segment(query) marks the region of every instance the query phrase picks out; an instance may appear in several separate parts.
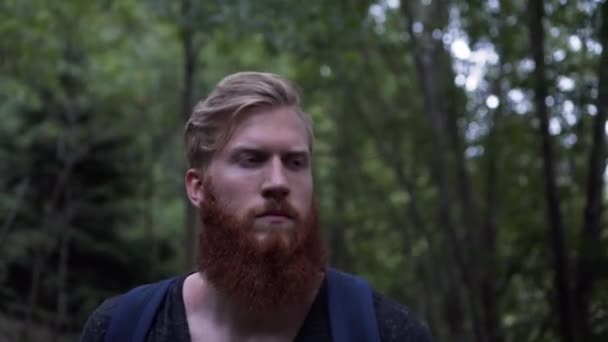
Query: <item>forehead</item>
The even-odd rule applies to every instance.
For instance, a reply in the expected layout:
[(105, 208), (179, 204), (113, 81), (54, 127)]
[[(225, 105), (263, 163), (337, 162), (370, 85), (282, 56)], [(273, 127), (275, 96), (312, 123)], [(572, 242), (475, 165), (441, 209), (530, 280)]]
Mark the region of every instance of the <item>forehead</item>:
[(238, 122), (231, 136), (226, 143), (223, 150), (228, 151), (241, 148), (253, 148), (274, 150), (281, 151), (310, 151), (310, 140), (308, 130), (304, 121), (293, 109), (285, 107), (277, 107), (275, 108), (259, 108), (242, 113), (242, 116)]

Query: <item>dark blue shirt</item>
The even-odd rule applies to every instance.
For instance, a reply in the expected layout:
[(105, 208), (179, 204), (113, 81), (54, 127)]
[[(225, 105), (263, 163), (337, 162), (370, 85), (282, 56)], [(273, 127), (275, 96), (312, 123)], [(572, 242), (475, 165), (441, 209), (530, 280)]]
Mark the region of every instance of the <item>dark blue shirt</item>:
[[(413, 316), (406, 307), (374, 291), (373, 300), (381, 341), (386, 342), (428, 342), (432, 340), (428, 327)], [(147, 342), (190, 342), (189, 332), (182, 293), (182, 288), (186, 276), (182, 276), (170, 287), (162, 305), (147, 336)], [(327, 301), (327, 289), (325, 284), (320, 290), (311, 307), (294, 342), (317, 342), (332, 341)], [(116, 305), (118, 297), (114, 297), (103, 302), (88, 319), (81, 336), (81, 342), (103, 342), (112, 311)]]

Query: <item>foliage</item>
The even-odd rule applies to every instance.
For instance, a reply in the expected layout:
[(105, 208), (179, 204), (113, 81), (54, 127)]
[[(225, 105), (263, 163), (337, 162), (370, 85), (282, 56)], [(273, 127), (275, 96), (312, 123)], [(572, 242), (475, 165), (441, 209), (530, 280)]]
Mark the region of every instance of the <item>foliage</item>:
[[(183, 186), (182, 95), (185, 85), (184, 44), (190, 31), (196, 58), (192, 94), (199, 100), (223, 75), (240, 70), (268, 70), (293, 78), (302, 88), (305, 107), (315, 121), (315, 185), (332, 264), (366, 276), (376, 288), (403, 302), (428, 322), (437, 340), (486, 341), (550, 341), (563, 339), (555, 296), (553, 253), (550, 243), (539, 126), (534, 105), (534, 64), (531, 52), (527, 2), (517, 1), (318, 1), (190, 1), (123, 0), (91, 2), (73, 0), (57, 2), (7, 0), (0, 4), (0, 215), (0, 313), (25, 323), (47, 325), (56, 333), (76, 333), (99, 301), (137, 284), (187, 271)], [(575, 274), (581, 256), (592, 255), (596, 282), (590, 293), (589, 325), (594, 339), (608, 336), (608, 232), (604, 215), (594, 252), (583, 248), (583, 221), (595, 117), (603, 110), (599, 82), (604, 3), (590, 0), (566, 1), (546, 0), (544, 24), (550, 137), (554, 149), (557, 181), (568, 261)]]

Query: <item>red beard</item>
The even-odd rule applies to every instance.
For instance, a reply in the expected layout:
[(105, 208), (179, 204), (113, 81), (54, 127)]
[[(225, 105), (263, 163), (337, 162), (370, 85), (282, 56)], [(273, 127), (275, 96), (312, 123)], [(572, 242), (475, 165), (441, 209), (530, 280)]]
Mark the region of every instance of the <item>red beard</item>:
[(201, 203), (200, 214), (203, 229), (199, 236), (198, 268), (208, 281), (229, 299), (244, 309), (266, 312), (278, 308), (301, 304), (309, 298), (313, 286), (325, 264), (325, 253), (320, 234), (316, 207), (311, 204), (311, 214), (306, 218), (298, 217), (297, 212), (286, 202), (279, 203), (267, 202), (271, 207), (289, 213), (296, 223), (293, 234), (288, 237), (290, 243), (285, 243), (285, 232), (270, 231), (263, 241), (257, 240), (253, 233), (254, 212), (250, 213), (241, 221), (229, 213), (218, 203), (210, 184), (205, 183), (205, 200)]

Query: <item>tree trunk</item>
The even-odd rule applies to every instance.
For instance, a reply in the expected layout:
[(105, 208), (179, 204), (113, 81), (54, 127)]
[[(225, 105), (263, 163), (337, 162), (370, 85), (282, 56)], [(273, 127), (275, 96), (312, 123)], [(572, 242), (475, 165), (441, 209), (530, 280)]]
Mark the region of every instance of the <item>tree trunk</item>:
[(529, 5), (529, 29), (531, 49), (535, 64), (534, 76), (535, 108), (540, 122), (541, 150), (543, 165), (549, 231), (553, 256), (554, 278), (554, 285), (557, 292), (557, 307), (559, 314), (562, 339), (567, 342), (576, 341), (576, 330), (573, 323), (574, 317), (572, 309), (572, 302), (570, 286), (570, 275), (558, 192), (557, 186), (553, 152), (549, 131), (549, 115), (545, 100), (548, 95), (544, 56), (544, 32), (543, 25), (544, 9), (543, 0), (530, 0)]
[[(55, 329), (53, 329), (53, 336), (56, 341), (61, 333), (66, 332), (68, 324), (68, 287), (67, 283), (68, 275), (69, 247), (70, 237), (68, 227), (64, 226), (58, 228), (60, 236), (59, 251), (59, 261), (57, 275), (58, 279), (57, 290), (57, 305), (55, 321)], [(63, 225), (69, 225), (68, 220), (62, 220), (59, 222)]]
[[(332, 111), (336, 129), (335, 134), (336, 134), (333, 146), (333, 156), (336, 163), (336, 171), (333, 175), (333, 182), (334, 186), (333, 201), (336, 212), (341, 213), (345, 212), (345, 200), (344, 196), (348, 189), (347, 178), (343, 176), (339, 170), (344, 170), (348, 168), (346, 158), (348, 154), (348, 141), (343, 127), (340, 123), (343, 119), (341, 113), (343, 111), (337, 108)], [(353, 272), (344, 231), (349, 227), (345, 227), (343, 218), (338, 221), (333, 223), (330, 235), (330, 253), (331, 262), (339, 268)]]
[[(181, 109), (185, 122), (189, 119), (194, 105), (194, 82), (196, 74), (196, 61), (198, 53), (194, 45), (194, 40), (195, 32), (193, 28), (192, 9), (192, 2), (189, 0), (181, 0), (181, 18), (182, 22), (180, 39), (181, 38), (183, 57), (183, 80), (181, 98)], [(197, 211), (190, 202), (188, 196), (184, 193), (185, 206), (186, 210), (185, 215), (185, 232), (184, 241), (186, 248), (186, 252), (185, 269), (190, 270), (194, 264), (196, 247), (198, 242), (197, 235), (200, 224), (197, 215)]]
[(608, 108), (608, 2), (604, 2), (599, 9), (602, 20), (601, 28), (599, 34), (601, 45), (604, 47), (600, 58), (598, 74), (599, 78), (597, 105), (597, 113), (594, 119), (592, 147), (589, 160), (586, 201), (580, 251), (579, 255), (577, 285), (575, 295), (579, 327), (583, 340), (591, 340), (591, 334), (589, 304), (596, 278), (595, 271), (598, 267), (596, 262), (602, 259), (600, 242), (602, 205), (604, 182), (603, 176), (605, 168), (606, 148), (605, 127)]
[[(65, 75), (63, 86), (68, 96), (68, 101), (64, 109), (64, 114), (67, 120), (67, 124), (63, 128), (65, 132), (63, 137), (59, 139), (58, 146), (64, 146), (57, 149), (57, 157), (63, 164), (63, 182), (58, 182), (59, 186), (51, 200), (52, 208), (57, 214), (52, 226), (57, 244), (59, 255), (57, 270), (57, 303), (53, 334), (53, 339), (57, 340), (60, 334), (66, 330), (68, 318), (68, 287), (67, 283), (70, 241), (70, 233), (73, 211), (73, 206), (78, 204), (73, 201), (72, 190), (70, 182), (73, 171), (77, 163), (86, 153), (89, 147), (77, 145), (72, 138), (76, 135), (77, 125), (77, 118), (82, 111), (78, 105), (77, 98), (82, 91), (80, 80), (71, 75)], [(65, 53), (67, 63), (82, 64), (82, 59), (79, 51), (68, 41)]]
[[(449, 88), (444, 92), (449, 94), (446, 115), (447, 118), (446, 123), (447, 135), (450, 140), (449, 144), (452, 148), (454, 159), (457, 178), (458, 193), (460, 198), (460, 217), (464, 230), (464, 235), (467, 242), (470, 246), (472, 263), (481, 258), (479, 244), (479, 236), (481, 232), (481, 228), (480, 219), (481, 215), (473, 189), (471, 178), (466, 164), (465, 153), (466, 144), (458, 126), (458, 120), (461, 115), (457, 112), (465, 107), (457, 100), (459, 90), (454, 87), (451, 82), (444, 86)], [(454, 79), (454, 74), (451, 66), (448, 61), (444, 61), (442, 57), (448, 56), (440, 56), (437, 60), (437, 67), (447, 74), (446, 80)]]
[(32, 268), (32, 277), (27, 302), (27, 307), (24, 320), (19, 334), (19, 341), (30, 341), (30, 334), (32, 327), (34, 312), (37, 306), (39, 291), (41, 280), (41, 276), (45, 268), (44, 263), (46, 259), (46, 252), (41, 249), (34, 257), (34, 264)]
[[(490, 341), (503, 342), (504, 338), (500, 322), (500, 302), (502, 295), (500, 288), (500, 279), (496, 266), (498, 262), (498, 248), (497, 244), (499, 232), (497, 218), (499, 204), (497, 184), (499, 177), (498, 161), (501, 154), (500, 141), (500, 131), (506, 100), (506, 93), (503, 86), (503, 82), (505, 75), (504, 68), (505, 62), (502, 58), (498, 67), (498, 74), (491, 87), (491, 92), (499, 98), (499, 105), (488, 115), (490, 129), (487, 139), (486, 147), (487, 169), (487, 175), (485, 181), (485, 215), (482, 221), (480, 245), (480, 251), (483, 256), (480, 266), (482, 270), (481, 287), (481, 293), (486, 335)], [(492, 22), (498, 29), (499, 37), (503, 31), (501, 18)], [(500, 41), (495, 43), (497, 54), (502, 55), (502, 45)]]
[[(464, 306), (460, 295), (456, 289), (453, 288), (447, 291), (444, 291), (443, 295), (444, 311), (444, 318), (447, 324), (450, 333), (449, 340), (457, 342), (464, 342), (468, 340), (466, 337), (467, 335), (465, 328), (466, 324), (466, 317), (463, 311)], [(449, 275), (448, 278), (455, 283), (458, 283), (457, 277), (453, 276), (454, 271), (448, 270)]]
[[(467, 297), (472, 316), (472, 325), (476, 341), (480, 342), (487, 341), (483, 328), (483, 320), (478, 295), (480, 291), (478, 282), (468, 249), (461, 248), (465, 245), (469, 246), (469, 241), (463, 241), (458, 234), (451, 209), (454, 202), (446, 172), (449, 166), (449, 147), (445, 138), (447, 113), (441, 105), (444, 99), (440, 85), (441, 75), (438, 69), (441, 65), (441, 54), (446, 53), (443, 49), (441, 40), (437, 42), (430, 38), (424, 39), (419, 39), (413, 30), (414, 20), (410, 10), (406, 4), (402, 3), (401, 7), (406, 23), (411, 41), (411, 49), (416, 67), (418, 79), (423, 95), (423, 107), (431, 128), (433, 152), (431, 159), (431, 173), (438, 186), (439, 206), (439, 223), (446, 231), (455, 260), (459, 267), (460, 274), (467, 290)], [(436, 4), (437, 10), (443, 13), (442, 4)]]
[[(481, 248), (481, 241), (485, 233), (481, 223), (481, 212), (476, 198), (468, 168), (466, 163), (465, 152), (466, 144), (458, 126), (459, 115), (458, 110), (464, 107), (457, 102), (458, 90), (449, 82), (449, 88), (445, 92), (450, 94), (446, 112), (447, 116), (446, 125), (448, 135), (454, 158), (457, 180), (458, 192), (460, 200), (460, 218), (468, 252), (465, 256), (468, 260), (468, 266), (471, 270), (469, 276), (471, 289), (468, 293), (473, 312), (474, 322), (477, 321), (478, 327), (474, 327), (477, 335), (482, 341), (496, 341), (490, 338), (498, 329), (497, 321), (493, 322), (497, 317), (494, 294), (489, 293), (495, 286), (495, 277), (486, 276), (486, 272), (491, 272), (497, 266), (491, 261), (495, 259), (496, 249)], [(448, 75), (447, 80), (455, 79), (451, 65), (442, 59), (438, 58), (438, 68)]]
[[(487, 158), (487, 173), (485, 195), (485, 200), (486, 206), (482, 232), (480, 248), (482, 249), (483, 261), (480, 265), (482, 270), (481, 289), (482, 303), (484, 315), (486, 333), (489, 340), (499, 342), (503, 341), (499, 319), (499, 309), (498, 304), (500, 298), (497, 287), (497, 282), (498, 276), (496, 271), (497, 257), (497, 224), (496, 220), (497, 206), (496, 186), (498, 177), (497, 175), (498, 171), (497, 162), (499, 151), (498, 136), (497, 138), (499, 124), (502, 114), (502, 102), (505, 97), (498, 95), (501, 101), (501, 105), (495, 109), (486, 148)], [(498, 88), (500, 88), (502, 77), (497, 80)], [(500, 90), (498, 94), (503, 94)]]

